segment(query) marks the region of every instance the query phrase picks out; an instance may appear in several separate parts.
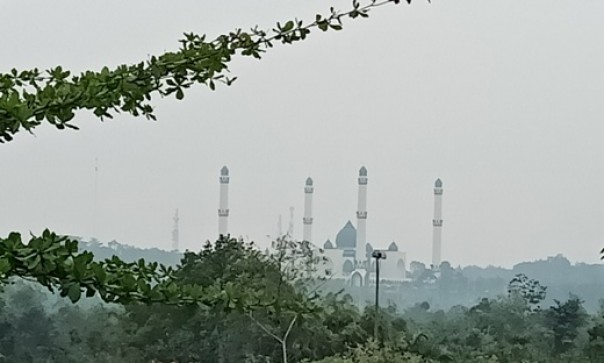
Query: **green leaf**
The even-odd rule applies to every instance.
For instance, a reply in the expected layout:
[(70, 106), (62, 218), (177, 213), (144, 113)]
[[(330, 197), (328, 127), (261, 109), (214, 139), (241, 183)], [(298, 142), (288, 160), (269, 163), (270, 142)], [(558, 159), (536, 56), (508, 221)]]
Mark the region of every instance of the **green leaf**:
[(11, 265), (8, 259), (4, 257), (2, 258), (0, 258), (0, 274), (5, 274), (9, 271), (11, 270)]
[(100, 284), (105, 284), (105, 283), (107, 279), (107, 274), (105, 270), (98, 263), (94, 263), (91, 267), (92, 270), (96, 278)]
[(40, 255), (36, 255), (32, 261), (29, 261), (28, 266), (28, 268), (33, 270), (34, 269), (39, 265), (41, 261), (41, 257)]
[(287, 32), (291, 31), (294, 27), (294, 23), (293, 21), (289, 21), (283, 26), (282, 31), (283, 32)]
[(73, 304), (80, 300), (81, 294), (80, 283), (73, 283), (75, 284), (71, 285), (68, 291), (67, 295)]
[(176, 93), (176, 97), (178, 100), (182, 100), (184, 97), (184, 93), (182, 89), (182, 88), (178, 87), (180, 88), (177, 88)]

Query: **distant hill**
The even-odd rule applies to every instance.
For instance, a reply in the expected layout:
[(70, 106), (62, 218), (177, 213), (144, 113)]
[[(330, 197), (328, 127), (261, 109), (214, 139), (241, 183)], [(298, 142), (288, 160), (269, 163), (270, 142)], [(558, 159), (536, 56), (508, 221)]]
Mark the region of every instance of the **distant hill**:
[[(542, 260), (520, 263), (509, 269), (491, 266), (485, 267), (471, 266), (454, 268), (447, 262), (442, 263), (439, 277), (422, 263), (413, 261), (410, 265), (411, 271), (407, 272), (410, 280), (400, 285), (381, 287), (381, 301), (403, 308), (426, 302), (434, 309), (447, 310), (456, 305), (473, 306), (483, 298), (494, 298), (507, 294), (508, 284), (516, 274), (524, 274), (531, 279), (539, 281), (541, 285), (547, 286), (547, 296), (541, 307), (546, 308), (554, 304), (554, 300), (566, 301), (572, 293), (584, 301), (584, 307), (592, 314), (600, 309), (600, 302), (604, 297), (604, 265), (579, 263), (573, 265), (564, 257), (559, 255)], [(342, 289), (351, 294), (360, 306), (374, 303), (374, 288), (355, 288), (348, 286), (342, 281), (330, 281), (323, 288), (327, 291), (338, 291)]]
[(554, 299), (565, 301), (572, 293), (585, 301), (585, 307), (592, 312), (598, 310), (600, 306), (600, 300), (604, 299), (604, 264), (591, 264), (581, 263), (571, 264), (569, 260), (560, 255), (545, 259), (517, 264), (511, 269), (490, 266), (485, 268), (474, 266), (463, 267), (461, 271), (464, 276), (474, 283), (484, 283), (490, 281), (492, 286), (496, 285), (496, 281), (506, 282), (500, 287), (505, 288), (510, 279), (519, 274), (524, 274), (530, 278), (537, 280), (543, 285), (548, 286), (546, 305), (552, 304)]
[[(579, 263), (572, 264), (562, 254), (542, 260), (518, 263), (512, 269), (490, 266), (486, 267), (470, 266), (454, 268), (446, 261), (441, 267), (441, 277), (435, 280), (423, 263), (411, 262), (410, 281), (398, 287), (383, 288), (384, 297), (382, 301), (393, 303), (400, 307), (407, 307), (426, 301), (435, 309), (447, 309), (456, 305), (472, 306), (484, 297), (491, 298), (506, 294), (509, 281), (516, 275), (522, 273), (548, 287), (544, 307), (550, 306), (554, 299), (565, 301), (571, 293), (585, 301), (584, 308), (593, 313), (600, 309), (600, 300), (604, 299), (604, 265)], [(132, 262), (141, 258), (171, 266), (177, 266), (184, 253), (176, 251), (167, 251), (156, 248), (140, 248), (113, 241), (103, 244), (96, 240), (90, 241), (80, 241), (80, 249), (92, 252), (97, 259), (105, 259), (115, 255), (128, 262)], [(370, 288), (350, 288), (340, 281), (330, 281), (323, 289), (336, 291), (344, 288), (362, 305), (373, 301), (375, 292)]]
[(165, 265), (174, 266), (178, 265), (183, 257), (183, 253), (178, 251), (167, 251), (156, 248), (140, 248), (120, 243), (113, 241), (103, 244), (94, 239), (90, 241), (79, 240), (79, 247), (81, 251), (85, 250), (93, 253), (96, 259), (104, 259), (116, 256), (127, 262), (133, 262), (142, 258), (146, 261), (151, 262), (157, 262)]

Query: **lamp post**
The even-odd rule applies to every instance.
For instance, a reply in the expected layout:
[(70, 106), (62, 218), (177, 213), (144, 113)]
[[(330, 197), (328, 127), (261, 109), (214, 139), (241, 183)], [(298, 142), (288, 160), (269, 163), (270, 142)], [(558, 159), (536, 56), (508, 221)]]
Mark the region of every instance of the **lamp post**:
[(375, 270), (376, 274), (375, 304), (374, 328), (374, 340), (378, 341), (377, 340), (378, 332), (378, 327), (379, 305), (379, 274), (380, 268), (379, 259), (386, 259), (386, 255), (385, 252), (377, 250), (372, 251), (372, 258), (375, 258)]

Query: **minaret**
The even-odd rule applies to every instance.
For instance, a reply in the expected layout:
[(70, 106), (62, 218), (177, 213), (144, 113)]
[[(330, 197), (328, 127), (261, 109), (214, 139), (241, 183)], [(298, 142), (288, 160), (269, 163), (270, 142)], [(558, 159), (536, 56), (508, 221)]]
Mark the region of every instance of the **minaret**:
[(366, 230), (367, 208), (367, 184), (368, 180), (367, 175), (367, 169), (363, 166), (359, 171), (358, 186), (359, 184), (358, 195), (357, 226), (356, 251), (356, 259), (358, 265), (366, 262)]
[(221, 170), (220, 181), (220, 197), (218, 213), (219, 219), (219, 235), (228, 235), (228, 218), (229, 214), (228, 203), (228, 198), (229, 174), (229, 169), (224, 165)]
[(314, 189), (313, 184), (312, 178), (308, 177), (306, 180), (304, 191), (305, 195), (304, 204), (303, 231), (303, 241), (311, 242), (313, 217), (312, 219), (312, 201)]
[(442, 227), (443, 223), (442, 216), (442, 195), (443, 193), (442, 182), (440, 179), (436, 179), (434, 187), (434, 210), (433, 229), (432, 262), (432, 269), (438, 270), (441, 263), (442, 244), (441, 241)]

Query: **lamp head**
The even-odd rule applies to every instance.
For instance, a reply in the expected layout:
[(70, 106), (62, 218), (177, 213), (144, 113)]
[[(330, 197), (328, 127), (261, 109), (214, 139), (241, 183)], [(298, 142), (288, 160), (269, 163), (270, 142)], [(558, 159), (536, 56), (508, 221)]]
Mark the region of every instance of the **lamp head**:
[(378, 250), (374, 250), (372, 253), (372, 258), (379, 259), (386, 259), (386, 253), (383, 251)]

